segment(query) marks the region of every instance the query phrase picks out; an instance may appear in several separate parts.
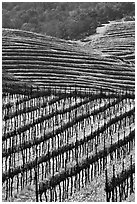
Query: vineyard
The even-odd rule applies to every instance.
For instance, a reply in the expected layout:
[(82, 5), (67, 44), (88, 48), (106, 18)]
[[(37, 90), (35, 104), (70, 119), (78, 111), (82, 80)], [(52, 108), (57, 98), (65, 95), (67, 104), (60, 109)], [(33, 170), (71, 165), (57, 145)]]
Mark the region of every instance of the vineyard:
[(2, 201), (45, 201), (49, 202), (78, 201), (104, 202), (133, 200), (135, 192), (135, 69), (134, 64), (135, 22), (123, 22), (108, 24), (108, 25), (104, 32), (90, 37), (83, 42), (72, 41), (68, 41), (25, 31), (7, 29), (3, 29), (2, 38), (2, 92), (2, 117), (3, 121), (2, 138)]

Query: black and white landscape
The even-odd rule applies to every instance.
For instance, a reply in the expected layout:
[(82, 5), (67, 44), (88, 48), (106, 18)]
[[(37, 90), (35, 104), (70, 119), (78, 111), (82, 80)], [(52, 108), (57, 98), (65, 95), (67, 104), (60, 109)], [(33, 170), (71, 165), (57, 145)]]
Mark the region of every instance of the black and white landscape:
[(135, 3), (131, 2), (43, 2), (4, 2), (2, 6), (2, 86), (2, 189), (2, 200), (9, 202), (38, 202), (42, 201), (53, 202), (119, 202), (123, 201), (130, 202), (135, 201)]

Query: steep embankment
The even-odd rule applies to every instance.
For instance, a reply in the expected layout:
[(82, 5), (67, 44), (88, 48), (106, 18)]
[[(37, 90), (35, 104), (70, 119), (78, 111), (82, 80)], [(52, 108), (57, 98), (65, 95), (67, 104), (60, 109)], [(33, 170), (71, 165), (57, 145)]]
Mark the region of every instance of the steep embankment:
[(134, 90), (135, 82), (134, 59), (134, 45), (135, 41), (134, 36), (134, 22), (122, 22), (120, 23), (111, 23), (103, 33), (94, 35), (90, 39), (90, 41), (81, 43), (67, 41), (38, 34), (16, 30), (3, 29), (2, 48), (2, 57), (3, 83), (8, 82), (12, 83), (12, 80), (24, 83), (31, 84), (41, 87), (43, 86), (62, 87), (89, 87), (95, 89), (100, 88), (120, 90), (121, 89), (126, 88)]

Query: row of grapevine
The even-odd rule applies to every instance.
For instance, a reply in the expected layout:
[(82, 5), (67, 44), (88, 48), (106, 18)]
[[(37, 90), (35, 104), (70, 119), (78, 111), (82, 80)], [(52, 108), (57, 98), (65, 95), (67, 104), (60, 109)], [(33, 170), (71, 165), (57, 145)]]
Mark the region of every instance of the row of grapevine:
[[(41, 100), (41, 96), (36, 98), (37, 102), (32, 104), (33, 106), (28, 105), (27, 109), (22, 108), (22, 109), (16, 111), (17, 115), (14, 115), (15, 110), (8, 115), (6, 111), (6, 117), (8, 116), (5, 121), (11, 120), (17, 117), (9, 126), (19, 120), (19, 115), (32, 113), (33, 122), (27, 125), (23, 124), (18, 126), (15, 126), (14, 131), (6, 131), (2, 138), (3, 142), (3, 151), (2, 155), (3, 169), (3, 173), (2, 177), (3, 181), (3, 187), (6, 193), (5, 197), (6, 199), (21, 191), (26, 185), (35, 183), (35, 173), (37, 176), (37, 183), (40, 184), (44, 179), (50, 177), (52, 181), (56, 175), (59, 180), (62, 176), (57, 173), (68, 169), (69, 172), (76, 168), (75, 166), (79, 165), (88, 158), (92, 160), (91, 164), (93, 164), (97, 161), (103, 161), (105, 157), (112, 159), (114, 152), (117, 152), (120, 147), (127, 146), (127, 152), (130, 152), (132, 148), (134, 139), (134, 98), (131, 97), (127, 98), (127, 95), (123, 95), (119, 98), (111, 98), (107, 96), (103, 99), (98, 95), (81, 98), (74, 94), (69, 96), (66, 93), (66, 98), (51, 97), (45, 97), (46, 103)], [(39, 107), (45, 108), (47, 105), (49, 112), (45, 112), (45, 116), (38, 113), (37, 114), (38, 119), (34, 119), (33, 110), (39, 110)], [(27, 104), (27, 100), (21, 100), (21, 103)], [(44, 129), (49, 129), (50, 131), (46, 133), (43, 132)], [(3, 125), (8, 129), (8, 122)], [(56, 127), (56, 122), (61, 125)], [(32, 97), (28, 97), (28, 101), (30, 101)], [(70, 176), (64, 178), (67, 179), (72, 177)], [(11, 103), (15, 104), (17, 100)], [(78, 174), (74, 173), (73, 177)], [(61, 194), (65, 190), (61, 190)], [(51, 198), (47, 200), (55, 200)], [(60, 122), (63, 118), (63, 123)], [(59, 185), (66, 185), (59, 183)], [(26, 115), (24, 120), (26, 121)], [(56, 120), (54, 118), (58, 116)], [(81, 184), (79, 184), (79, 185), (81, 189)], [(79, 182), (84, 182), (80, 180)]]
[[(99, 178), (100, 188), (101, 192), (107, 193), (104, 199), (108, 201), (126, 200), (129, 196), (129, 190), (131, 194), (134, 192), (134, 167), (135, 137), (135, 82), (134, 53), (134, 22), (122, 22), (111, 23), (105, 28), (103, 33), (100, 33), (98, 39), (94, 35), (92, 42), (72, 42), (28, 32), (3, 28), (2, 49), (3, 68), (2, 108), (2, 184), (3, 200), (10, 201), (16, 201), (16, 197), (21, 194), (26, 188), (31, 185), (34, 192), (33, 201), (44, 201), (67, 201), (72, 199), (75, 194), (89, 184), (94, 187), (96, 192), (98, 187), (95, 181)], [(129, 159), (132, 155), (132, 161), (129, 165)], [(125, 161), (121, 171), (121, 162)]]
[(118, 202), (119, 199), (119, 202), (122, 202), (122, 200), (126, 200), (126, 198), (134, 192), (135, 188), (135, 181), (134, 183), (135, 175), (135, 164), (132, 163), (132, 154), (130, 160), (131, 162), (130, 167), (127, 169), (125, 169), (124, 165), (125, 165), (123, 161), (122, 166), (122, 172), (119, 174), (115, 175), (115, 167), (113, 164), (113, 176), (111, 180), (109, 182), (108, 180), (107, 169), (106, 172), (106, 189), (105, 187), (106, 194), (106, 198), (107, 202)]
[[(2, 48), (3, 60), (3, 73), (10, 73), (12, 79), (19, 81), (19, 82), (33, 84), (40, 87), (46, 86), (49, 87), (55, 87), (55, 86), (59, 89), (63, 87), (69, 88), (70, 86), (74, 87), (76, 85), (84, 89), (88, 87), (94, 89), (100, 89), (101, 87), (112, 90), (115, 89), (119, 92), (119, 89), (126, 89), (126, 88), (134, 90), (135, 83), (134, 82), (135, 77), (134, 74), (134, 67), (129, 64), (123, 62), (119, 62), (115, 57), (106, 57), (99, 55), (95, 52), (89, 53), (82, 49), (82, 47), (77, 43), (57, 40), (48, 41), (50, 38), (43, 36), (39, 36), (32, 33), (28, 33), (28, 38), (26, 32), (14, 30), (3, 29), (3, 44)], [(29, 36), (33, 36), (31, 41)], [(99, 42), (95, 40), (95, 45)], [(122, 73), (119, 76), (119, 70)]]

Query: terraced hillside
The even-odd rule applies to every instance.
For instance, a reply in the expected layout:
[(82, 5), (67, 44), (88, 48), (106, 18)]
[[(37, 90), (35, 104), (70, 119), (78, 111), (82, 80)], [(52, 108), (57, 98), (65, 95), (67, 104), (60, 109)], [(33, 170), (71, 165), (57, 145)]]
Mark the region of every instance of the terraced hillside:
[(124, 22), (120, 21), (118, 22), (111, 22), (108, 24), (106, 24), (102, 27), (98, 27), (97, 30), (97, 34), (88, 37), (84, 40), (86, 41), (82, 46), (90, 52), (92, 48), (98, 52), (102, 55), (107, 56), (113, 56), (113, 57), (121, 60), (124, 61), (129, 64), (133, 62), (133, 66), (135, 62), (135, 23), (134, 21), (130, 21)]
[[(134, 197), (135, 181), (135, 84), (134, 49), (134, 36), (129, 35), (128, 32), (134, 35), (134, 22), (124, 22), (122, 23), (112, 23), (104, 28), (104, 32), (90, 37), (83, 42), (77, 42), (67, 41), (38, 34), (16, 30), (3, 29), (2, 60), (3, 83), (2, 114), (3, 123), (2, 136), (2, 197), (3, 201), (68, 201), (121, 201), (126, 200), (133, 201)], [(127, 53), (130, 44), (130, 55), (127, 59)]]
[[(69, 42), (62, 40), (31, 33), (15, 30), (3, 29), (2, 60), (3, 58), (3, 76), (5, 76), (5, 72), (12, 75), (16, 79), (23, 82), (40, 86), (69, 87), (71, 86), (96, 88), (118, 89), (134, 89), (135, 82), (134, 73), (134, 23), (126, 23), (118, 23), (110, 25), (105, 33), (81, 47), (77, 42)], [(108, 55), (107, 58), (99, 54), (100, 51)], [(90, 54), (86, 53), (90, 48)], [(125, 31), (128, 34), (124, 34)]]

